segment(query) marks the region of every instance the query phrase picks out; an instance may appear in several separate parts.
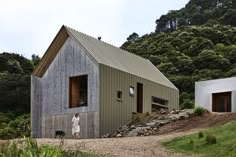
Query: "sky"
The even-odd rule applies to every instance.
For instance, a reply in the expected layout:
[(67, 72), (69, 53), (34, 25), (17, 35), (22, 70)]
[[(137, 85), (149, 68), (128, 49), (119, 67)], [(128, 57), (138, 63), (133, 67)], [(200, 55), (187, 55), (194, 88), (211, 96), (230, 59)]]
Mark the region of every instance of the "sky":
[(101, 35), (103, 41), (119, 47), (125, 42), (127, 37), (134, 32), (138, 33), (140, 36), (155, 31), (155, 22), (161, 15), (165, 14), (170, 10), (176, 10), (184, 7), (189, 0), (0, 0), (0, 53), (7, 52), (18, 53), (30, 59), (33, 53), (41, 57), (45, 52), (63, 24), (96, 38)]

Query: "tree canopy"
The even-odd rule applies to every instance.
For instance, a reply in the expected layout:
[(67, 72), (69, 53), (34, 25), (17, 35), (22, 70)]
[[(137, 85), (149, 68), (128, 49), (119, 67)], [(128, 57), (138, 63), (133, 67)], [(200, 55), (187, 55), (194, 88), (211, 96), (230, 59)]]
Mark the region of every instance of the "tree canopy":
[(179, 10), (173, 10), (169, 11), (169, 13), (165, 15), (163, 15), (158, 19), (156, 21), (156, 32), (168, 32), (176, 30), (180, 27), (182, 26), (186, 26), (201, 25), (208, 23), (222, 24), (227, 25), (236, 26), (236, 9), (234, 0), (190, 0), (190, 2), (183, 8)]
[(193, 107), (194, 91), (194, 85), (195, 81), (213, 79), (236, 76), (236, 33), (235, 20), (236, 14), (234, 5), (232, 0), (191, 0), (183, 9), (172, 11), (156, 20), (157, 25), (155, 31), (140, 37), (138, 37), (133, 41), (128, 40), (120, 47), (123, 49), (148, 59), (166, 76), (180, 89), (180, 103), (182, 108), (187, 107)]
[(10, 112), (19, 115), (23, 113), (29, 113), (30, 111), (30, 75), (40, 59), (38, 56), (34, 55), (32, 56), (32, 60), (30, 60), (18, 54), (4, 52), (0, 54), (0, 104), (1, 112)]

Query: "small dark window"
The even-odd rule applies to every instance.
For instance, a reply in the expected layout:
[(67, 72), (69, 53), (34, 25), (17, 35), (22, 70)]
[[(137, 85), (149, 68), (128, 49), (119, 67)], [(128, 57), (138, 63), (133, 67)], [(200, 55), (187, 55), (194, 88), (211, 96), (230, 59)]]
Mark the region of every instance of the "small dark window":
[(122, 91), (117, 91), (117, 98), (118, 100), (122, 100)]
[(87, 102), (88, 88), (88, 76), (86, 75), (81, 75), (83, 76), (70, 77), (69, 80), (69, 107), (72, 108), (76, 107), (87, 106)]
[(134, 87), (130, 86), (129, 88), (129, 92), (130, 96), (133, 96), (134, 94)]

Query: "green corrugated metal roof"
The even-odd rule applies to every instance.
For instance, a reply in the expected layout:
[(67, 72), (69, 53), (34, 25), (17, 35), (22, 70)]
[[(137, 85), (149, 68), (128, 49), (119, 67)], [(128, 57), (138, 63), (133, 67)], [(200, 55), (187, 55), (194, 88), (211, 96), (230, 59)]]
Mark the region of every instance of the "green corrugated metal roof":
[(71, 35), (89, 52), (98, 63), (106, 65), (120, 70), (129, 73), (146, 79), (154, 82), (159, 83), (172, 88), (177, 89), (152, 63), (148, 60), (141, 57), (133, 54), (104, 42), (97, 39), (84, 34), (73, 29), (68, 27), (65, 27), (70, 35)]

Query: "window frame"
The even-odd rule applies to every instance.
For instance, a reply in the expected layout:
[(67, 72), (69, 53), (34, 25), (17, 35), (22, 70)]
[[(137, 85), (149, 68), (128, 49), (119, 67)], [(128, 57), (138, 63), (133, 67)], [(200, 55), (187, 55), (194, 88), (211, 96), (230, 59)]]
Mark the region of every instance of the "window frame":
[[(135, 90), (134, 86), (129, 86), (129, 94), (130, 96), (134, 96)], [(131, 93), (131, 88), (133, 91), (133, 93)]]
[[(69, 90), (68, 94), (69, 98), (69, 102), (68, 106), (70, 109), (83, 107), (87, 107), (88, 105), (88, 74), (81, 74), (83, 75), (70, 76), (69, 79)], [(81, 96), (81, 89), (79, 86), (79, 90), (78, 88), (76, 92), (71, 90), (74, 90), (72, 89), (73, 83), (78, 85), (78, 83), (80, 87), (80, 82), (81, 84), (80, 80), (79, 79), (83, 78), (81, 77), (86, 77), (86, 89), (85, 104), (81, 105), (80, 104), (81, 98), (80, 94)], [(78, 92), (80, 93), (76, 95), (78, 96), (79, 94), (78, 102), (79, 103), (75, 105), (72, 101), (73, 101), (73, 94), (74, 96), (73, 92), (77, 93)], [(79, 80), (77, 83), (76, 80), (77, 79)], [(83, 96), (82, 98), (84, 98)]]

